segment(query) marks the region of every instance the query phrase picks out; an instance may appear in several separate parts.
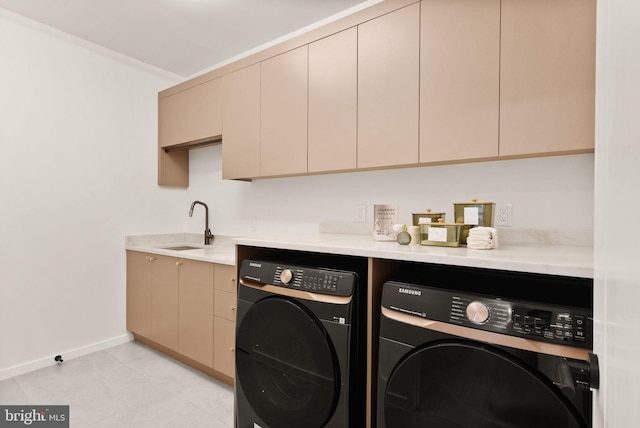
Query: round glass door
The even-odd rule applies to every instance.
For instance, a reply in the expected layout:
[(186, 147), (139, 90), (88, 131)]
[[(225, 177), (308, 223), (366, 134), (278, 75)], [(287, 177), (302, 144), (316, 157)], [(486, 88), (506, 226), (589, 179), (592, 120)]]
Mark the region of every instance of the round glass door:
[(543, 427), (566, 428), (586, 428), (587, 424), (569, 400), (547, 380), (513, 356), (496, 348), (470, 342), (440, 342), (416, 350), (403, 359), (391, 374), (385, 393), (384, 416), (386, 427), (421, 428), (466, 428), (470, 427), (487, 428), (538, 428)]
[(321, 322), (303, 306), (291, 300), (271, 296), (252, 305), (239, 326), (236, 341), (237, 380), (241, 386), (247, 401), (258, 416), (270, 427), (291, 427), (322, 428), (333, 414), (338, 400), (340, 381), (339, 368), (334, 348)]

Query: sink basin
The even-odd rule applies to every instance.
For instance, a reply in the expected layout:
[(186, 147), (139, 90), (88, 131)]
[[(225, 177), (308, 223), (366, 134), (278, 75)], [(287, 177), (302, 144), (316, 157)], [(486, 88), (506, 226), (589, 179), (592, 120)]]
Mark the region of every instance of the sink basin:
[(177, 251), (183, 251), (188, 250), (201, 249), (201, 247), (187, 246), (185, 245), (183, 246), (167, 247), (162, 249)]

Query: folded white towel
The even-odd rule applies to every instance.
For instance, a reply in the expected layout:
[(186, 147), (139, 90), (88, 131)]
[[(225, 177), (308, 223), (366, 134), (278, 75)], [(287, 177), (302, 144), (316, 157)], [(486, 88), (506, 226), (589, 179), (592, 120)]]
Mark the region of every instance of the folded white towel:
[(472, 242), (468, 242), (467, 244), (467, 248), (472, 249), (491, 249), (493, 248), (493, 244), (489, 242), (480, 242), (476, 243)]
[(498, 236), (496, 228), (478, 226), (470, 229), (469, 231), (469, 235), (467, 239), (467, 248), (476, 249), (489, 249), (498, 247)]

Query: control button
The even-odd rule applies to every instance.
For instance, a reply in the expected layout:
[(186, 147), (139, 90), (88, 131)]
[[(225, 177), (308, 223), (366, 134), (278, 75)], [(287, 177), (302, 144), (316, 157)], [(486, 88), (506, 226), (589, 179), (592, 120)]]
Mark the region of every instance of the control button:
[(467, 318), (474, 324), (481, 325), (487, 322), (490, 314), (489, 309), (485, 304), (479, 301), (473, 301), (467, 306), (466, 311)]
[(289, 284), (293, 278), (293, 274), (291, 270), (289, 269), (284, 269), (280, 274), (280, 279), (283, 284)]

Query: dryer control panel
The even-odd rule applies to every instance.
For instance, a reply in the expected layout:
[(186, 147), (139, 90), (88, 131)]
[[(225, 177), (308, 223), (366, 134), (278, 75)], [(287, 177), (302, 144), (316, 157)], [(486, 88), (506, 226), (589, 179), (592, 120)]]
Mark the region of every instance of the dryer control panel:
[(300, 290), (314, 293), (344, 296), (349, 296), (353, 294), (354, 288), (357, 283), (357, 274), (353, 272), (329, 269), (305, 267), (266, 261), (248, 260), (243, 260), (240, 272), (240, 278), (262, 284), (266, 284)]

